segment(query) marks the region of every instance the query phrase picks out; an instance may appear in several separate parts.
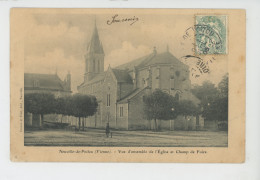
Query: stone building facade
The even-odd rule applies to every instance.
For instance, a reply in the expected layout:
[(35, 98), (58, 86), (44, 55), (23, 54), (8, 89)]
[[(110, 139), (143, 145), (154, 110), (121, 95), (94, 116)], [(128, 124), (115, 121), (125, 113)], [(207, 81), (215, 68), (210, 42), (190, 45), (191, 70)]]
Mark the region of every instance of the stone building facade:
[[(63, 82), (56, 73), (54, 74), (46, 74), (26, 73), (24, 75), (24, 94), (37, 93), (49, 93), (54, 94), (55, 97), (61, 97), (69, 95), (72, 93), (71, 88), (71, 75), (69, 72)], [(33, 114), (29, 113), (25, 113), (24, 121), (25, 125), (25, 127), (41, 127), (43, 124), (42, 120), (40, 119), (40, 115)], [(59, 121), (61, 117), (58, 116), (60, 115), (49, 114), (51, 115), (44, 115), (45, 119), (49, 121)]]
[[(184, 99), (193, 101), (196, 105), (200, 103), (198, 99), (190, 92), (191, 84), (189, 67), (180, 61), (173, 55), (169, 51), (168, 47), (164, 53), (157, 53), (156, 48), (150, 54), (114, 68), (110, 67), (104, 72), (104, 58), (105, 56), (102, 44), (99, 38), (97, 27), (95, 25), (92, 37), (88, 46), (86, 55), (85, 56), (85, 69), (84, 82), (78, 86), (78, 92), (84, 94), (88, 94), (96, 96), (99, 104), (97, 113), (93, 116), (86, 119), (85, 125), (88, 127), (104, 128), (108, 122), (111, 128), (128, 130), (145, 129), (153, 129), (154, 125), (153, 122), (146, 120), (144, 116), (143, 105), (144, 107), (143, 97), (156, 89), (160, 89), (170, 94), (180, 100)], [(176, 129), (194, 130), (203, 127), (204, 122), (202, 117), (182, 117), (180, 116), (174, 120), (166, 121), (161, 120), (158, 125), (163, 129), (173, 130)]]

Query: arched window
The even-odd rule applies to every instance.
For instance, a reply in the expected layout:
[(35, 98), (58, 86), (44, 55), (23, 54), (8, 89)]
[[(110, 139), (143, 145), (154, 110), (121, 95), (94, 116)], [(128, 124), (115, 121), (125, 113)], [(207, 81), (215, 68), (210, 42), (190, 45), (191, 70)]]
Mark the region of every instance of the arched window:
[(180, 98), (180, 97), (179, 93), (176, 93), (175, 98), (178, 102)]
[(180, 71), (176, 71), (175, 73), (178, 78), (180, 75)]
[(95, 66), (96, 68), (95, 63), (95, 59), (93, 59), (93, 72), (95, 72)]
[(100, 60), (98, 60), (98, 72), (100, 72)]

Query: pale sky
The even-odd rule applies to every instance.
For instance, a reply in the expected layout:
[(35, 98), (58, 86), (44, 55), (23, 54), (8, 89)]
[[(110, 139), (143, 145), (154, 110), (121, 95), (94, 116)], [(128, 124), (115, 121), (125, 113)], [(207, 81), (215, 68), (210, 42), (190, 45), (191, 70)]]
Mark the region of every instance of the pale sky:
[[(192, 49), (194, 46), (194, 34), (190, 31), (190, 38), (184, 40), (185, 30), (194, 25), (194, 16), (192, 15), (137, 15), (118, 15), (118, 19), (123, 18), (129, 18), (138, 17), (139, 21), (130, 26), (130, 22), (116, 23), (107, 26), (107, 20), (111, 20), (114, 14), (103, 15), (61, 14), (35, 14), (27, 18), (26, 23), (27, 23), (28, 33), (25, 38), (25, 72), (36, 73), (55, 73), (56, 68), (62, 81), (69, 70), (72, 76), (72, 90), (76, 93), (77, 86), (83, 82), (84, 72), (84, 56), (86, 53), (86, 48), (91, 36), (93, 30), (95, 16), (100, 38), (102, 42), (105, 54), (105, 71), (109, 64), (113, 67), (130, 61), (145, 55), (152, 53), (154, 45), (158, 53), (165, 52), (168, 44), (170, 52), (180, 60), (190, 66), (190, 68), (195, 67), (196, 61), (190, 59), (185, 61), (182, 57), (186, 55), (193, 55)], [(191, 77), (192, 84), (200, 84), (205, 80), (209, 80), (216, 84), (220, 81), (222, 77), (227, 71), (228, 59), (224, 56), (217, 56), (213, 63), (209, 64), (210, 74), (206, 74), (198, 78)], [(203, 56), (203, 58), (210, 60), (211, 56)]]

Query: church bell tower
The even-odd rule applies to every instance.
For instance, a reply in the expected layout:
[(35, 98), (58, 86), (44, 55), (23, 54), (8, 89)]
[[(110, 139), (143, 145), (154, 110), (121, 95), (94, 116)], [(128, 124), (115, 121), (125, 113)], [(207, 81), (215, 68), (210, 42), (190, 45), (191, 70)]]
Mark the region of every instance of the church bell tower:
[(104, 72), (104, 53), (102, 44), (99, 38), (98, 30), (96, 24), (96, 20), (95, 23), (93, 33), (90, 41), (87, 48), (87, 52), (85, 56), (85, 71), (84, 80), (85, 82), (89, 81), (94, 78), (94, 77), (100, 73)]

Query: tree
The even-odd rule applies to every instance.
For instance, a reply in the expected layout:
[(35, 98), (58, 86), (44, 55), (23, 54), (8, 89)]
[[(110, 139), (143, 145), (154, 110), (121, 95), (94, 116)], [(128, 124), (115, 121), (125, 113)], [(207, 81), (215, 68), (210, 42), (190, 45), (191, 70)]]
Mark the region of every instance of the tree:
[(76, 94), (72, 96), (72, 101), (70, 105), (70, 107), (72, 111), (72, 115), (79, 118), (79, 129), (80, 131), (81, 117), (85, 117), (92, 116), (96, 113), (98, 105), (96, 98), (97, 97), (92, 96), (79, 94)]
[(204, 81), (201, 86), (197, 85), (194, 86), (191, 91), (201, 102), (200, 105), (201, 109), (203, 110), (202, 115), (205, 119), (206, 120), (215, 120), (216, 116), (216, 109), (214, 109), (212, 108), (216, 100), (216, 96), (217, 96), (219, 92), (217, 88), (214, 84), (209, 81)]
[(176, 111), (177, 115), (190, 116), (194, 116), (198, 115), (200, 111), (199, 110), (199, 109), (192, 101), (188, 100), (182, 100), (180, 101), (179, 101), (176, 107)]
[[(203, 110), (202, 115), (205, 119), (209, 121), (224, 122), (227, 124), (228, 120), (228, 74), (227, 74), (225, 75), (224, 75), (217, 88), (209, 88), (209, 86), (205, 86), (203, 85), (200, 87), (196, 87), (193, 91), (193, 92), (201, 101), (201, 106)], [(199, 89), (203, 92), (198, 93)], [(206, 87), (208, 87), (208, 91), (207, 93)], [(205, 95), (202, 94), (206, 93), (205, 94)]]
[(49, 93), (32, 93), (30, 94), (25, 94), (25, 98), (24, 107), (25, 112), (28, 112), (34, 114), (40, 114), (41, 119), (40, 124), (41, 125), (43, 124), (44, 118), (44, 114), (50, 114), (55, 112), (55, 98), (53, 94)]
[(155, 126), (155, 130), (158, 131), (157, 120), (169, 120), (175, 118), (177, 115), (174, 110), (176, 107), (177, 102), (174, 97), (158, 89), (152, 93), (146, 96), (144, 96), (144, 112), (148, 120), (154, 120)]
[(218, 89), (214, 86), (216, 85), (214, 84), (209, 81), (204, 81), (201, 86), (197, 85), (194, 86), (191, 90), (191, 91), (196, 97), (202, 101), (206, 101), (208, 97), (213, 96), (211, 95), (216, 95), (218, 93)]
[(220, 83), (218, 85), (218, 89), (221, 96), (226, 96), (227, 98), (228, 94), (228, 82), (229, 78), (228, 80), (228, 74), (225, 74), (222, 79)]
[(228, 121), (228, 80), (229, 82), (228, 74), (225, 74), (222, 79), (220, 83), (218, 85), (219, 95), (217, 103), (218, 112), (218, 119), (221, 121)]

